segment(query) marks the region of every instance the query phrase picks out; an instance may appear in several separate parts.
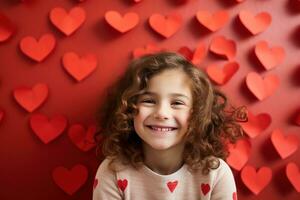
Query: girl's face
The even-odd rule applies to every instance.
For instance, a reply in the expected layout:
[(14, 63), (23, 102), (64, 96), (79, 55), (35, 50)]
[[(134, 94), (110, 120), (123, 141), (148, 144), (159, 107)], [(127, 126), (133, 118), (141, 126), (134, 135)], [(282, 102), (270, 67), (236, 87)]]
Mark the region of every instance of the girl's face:
[(147, 89), (145, 93), (139, 96), (137, 103), (139, 112), (134, 118), (134, 127), (136, 132), (143, 141), (144, 147), (157, 150), (165, 150), (175, 146), (183, 142), (183, 138), (188, 129), (188, 123), (193, 103), (191, 87), (191, 82), (188, 76), (182, 71), (177, 69), (175, 70), (167, 70), (154, 76), (149, 80)]

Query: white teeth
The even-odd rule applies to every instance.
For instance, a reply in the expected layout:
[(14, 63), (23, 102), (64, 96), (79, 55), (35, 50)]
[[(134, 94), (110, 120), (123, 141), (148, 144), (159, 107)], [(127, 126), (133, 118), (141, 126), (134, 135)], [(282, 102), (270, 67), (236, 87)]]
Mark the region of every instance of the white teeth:
[(160, 128), (151, 126), (152, 129), (158, 131), (172, 131), (172, 128)]

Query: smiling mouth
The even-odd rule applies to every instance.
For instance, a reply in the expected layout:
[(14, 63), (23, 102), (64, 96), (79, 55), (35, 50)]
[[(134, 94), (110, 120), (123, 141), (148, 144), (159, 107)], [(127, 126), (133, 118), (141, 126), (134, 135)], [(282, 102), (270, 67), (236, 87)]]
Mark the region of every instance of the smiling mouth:
[(162, 127), (164, 128), (153, 126), (146, 126), (152, 130), (159, 132), (167, 132), (172, 131), (177, 129), (178, 128), (168, 127)]

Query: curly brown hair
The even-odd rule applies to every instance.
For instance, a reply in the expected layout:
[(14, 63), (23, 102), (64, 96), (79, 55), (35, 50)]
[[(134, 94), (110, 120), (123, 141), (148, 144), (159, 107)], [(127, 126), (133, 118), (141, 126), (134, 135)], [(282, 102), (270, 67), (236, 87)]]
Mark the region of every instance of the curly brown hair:
[(188, 165), (190, 170), (197, 171), (201, 166), (203, 174), (207, 174), (210, 169), (216, 169), (219, 165), (218, 158), (226, 159), (229, 153), (227, 147), (228, 142), (235, 143), (243, 134), (243, 130), (238, 122), (247, 121), (247, 113), (244, 106), (236, 108), (227, 106), (227, 97), (220, 91), (212, 85), (206, 74), (183, 57), (173, 52), (161, 52), (156, 54), (146, 55), (132, 61), (124, 75), (117, 80), (109, 89), (104, 103), (100, 108), (97, 114), (101, 130), (95, 137), (100, 138), (96, 152), (101, 149), (103, 154), (100, 158), (110, 157), (112, 162), (117, 159), (121, 161), (125, 164), (130, 164), (137, 169), (144, 163), (144, 157), (142, 149), (142, 141), (136, 133), (133, 124), (133, 117), (138, 113), (137, 102), (138, 97), (146, 90), (148, 81), (154, 76), (165, 70), (176, 69), (180, 69), (188, 75), (192, 81), (192, 92), (193, 102), (192, 111), (189, 123), (183, 155), (184, 163)]

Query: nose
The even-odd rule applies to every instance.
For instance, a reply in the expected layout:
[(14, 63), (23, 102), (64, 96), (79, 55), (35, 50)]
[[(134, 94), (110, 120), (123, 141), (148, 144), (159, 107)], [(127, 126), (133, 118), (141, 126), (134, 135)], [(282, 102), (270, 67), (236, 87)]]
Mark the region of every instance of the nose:
[(161, 120), (165, 120), (170, 118), (170, 109), (167, 105), (161, 104), (159, 106), (158, 104), (154, 112), (154, 118), (157, 119)]

